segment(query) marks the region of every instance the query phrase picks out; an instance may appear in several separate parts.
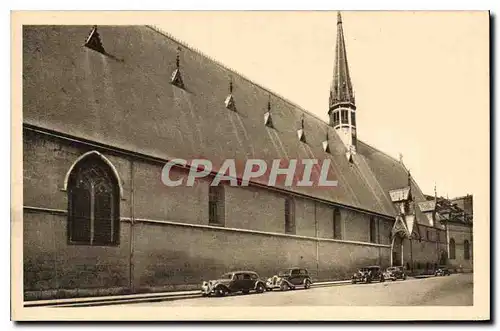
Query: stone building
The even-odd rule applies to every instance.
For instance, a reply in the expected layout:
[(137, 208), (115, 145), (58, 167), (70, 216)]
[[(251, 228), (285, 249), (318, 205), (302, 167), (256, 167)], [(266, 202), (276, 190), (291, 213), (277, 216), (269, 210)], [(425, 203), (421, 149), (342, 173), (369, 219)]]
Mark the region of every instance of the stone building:
[[(438, 262), (448, 251), (448, 237), (458, 225), (442, 226), (432, 201), (428, 200), (402, 163), (363, 141), (357, 139), (354, 89), (350, 78), (341, 17), (339, 13), (334, 75), (330, 91), (329, 123), (151, 26), (23, 26), (23, 98), (24, 290), (26, 299), (170, 290), (198, 287), (201, 281), (232, 269), (253, 269), (263, 276), (270, 276), (280, 269), (299, 265), (309, 269), (315, 280), (343, 279), (363, 265), (404, 265), (411, 269), (420, 269)], [(301, 158), (330, 159), (330, 171), (339, 181), (335, 188), (268, 186), (256, 181), (247, 187), (209, 186), (209, 179), (197, 181), (193, 187), (166, 187), (160, 179), (164, 163), (174, 158), (192, 159), (202, 157), (217, 163), (230, 157), (242, 161), (252, 158), (267, 160)], [(173, 170), (179, 178), (186, 178), (188, 169), (178, 167)], [(456, 253), (463, 241), (454, 235)]]

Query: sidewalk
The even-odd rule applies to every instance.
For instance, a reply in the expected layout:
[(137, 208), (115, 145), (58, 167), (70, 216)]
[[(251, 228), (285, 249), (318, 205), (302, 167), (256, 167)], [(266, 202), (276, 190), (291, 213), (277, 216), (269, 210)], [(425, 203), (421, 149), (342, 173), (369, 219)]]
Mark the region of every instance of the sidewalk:
[[(78, 307), (93, 306), (117, 304), (148, 302), (167, 301), (201, 297), (201, 290), (194, 290), (192, 291), (166, 292), (148, 293), (124, 295), (77, 298), (58, 299), (48, 300), (26, 301), (24, 303), (24, 307)], [(350, 280), (344, 280), (340, 281), (334, 281), (316, 282), (310, 287), (322, 287), (343, 285), (352, 283)]]

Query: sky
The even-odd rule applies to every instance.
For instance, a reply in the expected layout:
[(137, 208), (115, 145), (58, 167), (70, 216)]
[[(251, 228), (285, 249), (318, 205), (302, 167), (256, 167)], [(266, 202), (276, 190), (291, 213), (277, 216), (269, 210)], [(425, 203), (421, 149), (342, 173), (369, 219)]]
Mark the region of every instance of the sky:
[[(483, 12), (354, 12), (344, 11), (342, 15), (347, 54), (357, 105), (357, 126), (358, 138), (396, 158), (402, 153), (404, 163), (425, 193), (434, 194), (435, 185), (438, 195), (452, 197), (478, 193), (484, 186), (478, 185), (489, 173), (489, 83), (488, 14)], [(275, 92), (321, 118), (327, 121), (329, 87), (332, 79), (335, 48), (337, 11), (281, 12), (260, 11), (246, 12), (192, 12), (166, 12), (150, 23), (154, 25), (259, 84)]]

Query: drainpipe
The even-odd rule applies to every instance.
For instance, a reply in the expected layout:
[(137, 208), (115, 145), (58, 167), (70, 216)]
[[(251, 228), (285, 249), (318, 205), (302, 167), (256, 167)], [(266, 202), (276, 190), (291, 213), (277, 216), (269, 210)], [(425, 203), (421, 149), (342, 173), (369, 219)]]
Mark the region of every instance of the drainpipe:
[(396, 235), (392, 235), (391, 247), (390, 258), (390, 265), (391, 267), (394, 266), (393, 256), (394, 248), (395, 239)]
[(315, 201), (314, 204), (314, 211), (315, 227), (316, 245), (316, 261), (317, 277), (319, 280), (319, 233), (317, 216), (316, 203)]
[(413, 270), (413, 263), (412, 248), (412, 240), (410, 237), (410, 256), (411, 270)]
[(134, 234), (133, 232), (135, 219), (134, 206), (134, 164), (132, 159), (130, 162), (130, 215), (129, 248), (129, 288), (132, 293), (136, 292), (135, 291), (135, 287), (133, 279), (133, 262), (134, 240)]

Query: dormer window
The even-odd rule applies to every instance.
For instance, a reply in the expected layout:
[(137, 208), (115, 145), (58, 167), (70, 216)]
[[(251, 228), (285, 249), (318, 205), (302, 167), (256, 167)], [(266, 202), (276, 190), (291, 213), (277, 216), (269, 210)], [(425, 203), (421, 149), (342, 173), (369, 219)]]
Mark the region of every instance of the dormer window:
[(94, 26), (85, 43), (85, 46), (95, 51), (105, 54), (105, 51), (101, 41), (100, 36), (97, 30), (97, 26)]
[(270, 96), (268, 102), (267, 107), (267, 111), (264, 115), (264, 123), (267, 127), (274, 128), (274, 127), (271, 115), (271, 107)]
[(331, 153), (329, 143), (329, 139), (328, 130), (326, 134), (326, 139), (322, 144), (324, 152), (331, 154), (329, 153)]
[(182, 89), (184, 89), (184, 85), (183, 80), (181, 75), (180, 66), (180, 59), (179, 55), (180, 49), (178, 46), (177, 50), (176, 63), (176, 69), (173, 73), (171, 77), (171, 84), (176, 86)]
[(229, 94), (226, 98), (225, 103), (225, 107), (230, 110), (236, 112), (236, 106), (232, 92), (233, 92), (233, 84), (231, 79), (229, 86)]
[(297, 129), (297, 134), (300, 141), (305, 143), (306, 141), (304, 127), (304, 118), (302, 115), (301, 122), (301, 127), (298, 131)]

